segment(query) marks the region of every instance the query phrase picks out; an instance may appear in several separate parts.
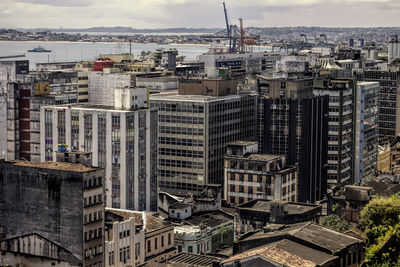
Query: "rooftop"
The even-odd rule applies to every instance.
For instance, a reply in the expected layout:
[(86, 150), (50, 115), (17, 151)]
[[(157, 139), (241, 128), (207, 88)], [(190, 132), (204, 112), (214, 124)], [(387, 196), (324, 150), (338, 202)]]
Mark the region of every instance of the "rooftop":
[(100, 168), (88, 167), (87, 167), (81, 164), (76, 163), (60, 162), (52, 162), (38, 163), (23, 161), (13, 161), (9, 163), (15, 166), (28, 167), (33, 168), (37, 168), (50, 169), (62, 171), (83, 172), (93, 171), (98, 169)]
[(283, 266), (294, 267), (313, 267), (317, 265), (311, 261), (305, 259), (275, 246), (265, 246), (263, 247), (244, 252), (236, 255), (228, 259), (223, 261), (222, 263), (226, 263), (247, 258), (257, 256), (270, 260), (276, 263), (282, 264)]
[(165, 261), (164, 263), (169, 264), (173, 264), (172, 266), (179, 264), (179, 266), (192, 267), (192, 266), (201, 267), (211, 267), (213, 266), (213, 262), (221, 262), (220, 258), (210, 256), (194, 254), (190, 253), (182, 252)]
[(247, 202), (246, 202), (237, 206), (238, 209), (248, 209), (258, 211), (270, 212), (270, 209), (271, 203), (275, 203), (279, 202), (283, 204), (284, 206), (284, 212), (285, 212), (290, 215), (293, 214), (301, 214), (312, 210), (316, 208), (319, 208), (320, 206), (316, 204), (303, 203), (297, 202), (287, 202), (276, 200), (271, 201), (264, 199), (257, 199)]
[(235, 141), (230, 143), (227, 145), (238, 146), (243, 146), (256, 145), (259, 143), (256, 141)]
[(307, 224), (291, 232), (290, 235), (310, 243), (321, 247), (329, 250), (333, 253), (338, 252), (353, 244), (364, 242), (361, 240), (356, 238), (324, 227), (313, 223), (307, 223)]
[(327, 262), (337, 259), (337, 257), (328, 254), (311, 248), (300, 244), (296, 242), (292, 241), (288, 239), (284, 239), (282, 240), (271, 244), (271, 246), (275, 246), (276, 248), (284, 250), (290, 253), (298, 256), (302, 258), (310, 261), (319, 265), (322, 265)]
[(214, 96), (192, 95), (179, 95), (177, 90), (170, 90), (156, 94), (151, 94), (150, 97), (151, 100), (168, 100), (173, 101), (194, 102), (208, 102), (217, 101), (240, 98), (245, 95), (250, 95), (248, 94), (237, 94), (222, 96)]
[(120, 209), (110, 208), (106, 208), (105, 211), (122, 217), (123, 220), (129, 220), (130, 218), (134, 218), (135, 220), (135, 224), (136, 224), (144, 225), (143, 218), (144, 213), (146, 217), (145, 227), (147, 233), (148, 232), (169, 226), (170, 224), (163, 221), (151, 215), (150, 213), (146, 212), (126, 210)]
[(73, 110), (76, 109), (80, 109), (95, 110), (102, 111), (106, 110), (116, 112), (133, 112), (141, 109), (138, 109), (132, 110), (118, 109), (113, 106), (100, 105), (90, 104), (65, 104), (67, 105), (48, 106), (44, 106), (44, 108), (61, 109), (67, 109), (69, 108)]

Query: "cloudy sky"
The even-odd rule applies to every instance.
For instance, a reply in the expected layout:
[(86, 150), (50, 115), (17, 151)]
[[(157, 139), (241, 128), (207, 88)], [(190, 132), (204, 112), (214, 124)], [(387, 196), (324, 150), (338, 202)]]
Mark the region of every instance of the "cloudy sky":
[[(40, 27), (53, 28), (84, 28), (96, 26), (127, 26), (135, 28), (199, 27), (224, 27), (222, 1), (218, 0), (0, 0), (0, 28), (36, 28)], [(246, 26), (259, 26), (263, 27), (276, 26), (342, 26), (346, 27), (365, 26), (400, 26), (400, 0), (240, 0), (225, 0), (227, 5), (229, 18), (232, 23), (238, 24), (237, 18), (242, 17)]]

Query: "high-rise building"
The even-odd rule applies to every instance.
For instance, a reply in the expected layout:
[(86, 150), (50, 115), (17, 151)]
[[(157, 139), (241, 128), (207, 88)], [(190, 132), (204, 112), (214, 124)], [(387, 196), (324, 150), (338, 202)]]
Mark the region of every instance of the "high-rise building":
[(312, 91), (313, 79), (309, 78), (297, 79), (288, 79), (286, 78), (278, 79), (263, 77), (259, 77), (258, 84), (259, 91), (258, 104), (258, 133), (259, 151), (264, 154), (285, 155), (287, 164), (292, 165), (296, 165), (298, 169), (297, 194), (297, 199), (302, 202), (309, 201), (313, 202), (322, 199), (326, 195), (327, 165), (328, 103), (328, 97), (320, 96), (314, 97)]
[[(34, 163), (23, 161), (4, 162), (0, 163), (0, 179), (2, 183), (0, 190), (0, 214), (0, 226), (5, 238), (20, 235), (26, 235), (36, 233), (59, 245), (72, 253), (73, 257), (62, 258), (66, 255), (61, 255), (61, 259), (67, 261), (73, 266), (91, 266), (95, 264), (100, 267), (103, 263), (104, 229), (104, 168), (96, 168), (74, 163), (61, 162)], [(28, 241), (27, 247), (31, 246)]]
[(55, 161), (58, 144), (65, 145), (72, 151), (81, 151), (93, 153), (92, 162), (93, 166), (105, 166), (106, 172), (106, 199), (107, 207), (111, 207), (136, 210), (157, 210), (157, 110), (147, 108), (147, 88), (115, 88), (115, 106), (106, 106), (85, 104), (71, 105), (45, 106), (41, 108), (40, 126), (41, 132), (40, 141), (41, 161)]
[[(179, 195), (185, 195), (189, 193), (199, 194), (206, 184), (223, 184), (224, 170), (224, 159), (226, 144), (233, 141), (242, 140), (256, 140), (256, 96), (248, 94), (238, 94), (232, 95), (228, 94), (228, 88), (224, 88), (209, 88), (205, 95), (181, 95), (174, 92), (151, 95), (151, 107), (158, 109), (159, 115), (158, 169), (159, 167), (158, 178), (160, 188), (164, 191)], [(180, 83), (180, 87), (184, 83), (186, 87), (190, 82), (195, 87), (202, 86), (203, 79), (190, 79)], [(212, 96), (214, 90), (220, 92), (225, 92), (225, 96)], [(217, 83), (221, 86), (230, 86), (229, 83)]]
[(361, 81), (375, 82), (379, 82), (380, 87), (379, 100), (379, 141), (381, 144), (390, 142), (396, 138), (400, 133), (400, 124), (398, 123), (400, 116), (400, 97), (398, 96), (400, 93), (400, 71), (392, 70), (387, 71), (367, 70), (358, 75), (357, 79)]
[[(10, 61), (6, 62), (0, 62), (0, 67), (3, 71), (3, 77), (8, 77), (1, 80), (2, 86), (0, 97), (0, 110), (6, 110), (6, 115), (0, 120), (0, 124), (6, 129), (7, 139), (0, 138), (1, 146), (7, 145), (6, 149), (3, 148), (1, 153), (2, 157), (9, 160), (20, 159), (36, 162), (40, 162), (40, 105), (47, 105), (77, 103), (77, 98), (76, 89), (71, 80), (74, 76), (69, 72), (55, 71), (47, 72), (27, 73), (28, 61)], [(20, 70), (18, 74), (15, 74), (16, 70)]]
[(258, 154), (258, 142), (241, 141), (237, 141), (227, 145), (227, 152), (225, 158), (224, 189), (225, 194), (224, 198), (228, 204), (239, 204), (256, 199), (283, 200), (297, 202), (297, 167), (287, 165), (285, 156), (279, 155)]
[(389, 37), (388, 48), (388, 62), (390, 63), (393, 59), (398, 58), (400, 57), (400, 46), (399, 42), (398, 37), (397, 35), (392, 35)]
[(360, 183), (363, 181), (373, 178), (377, 169), (378, 143), (378, 106), (380, 86), (378, 82), (357, 82), (357, 89), (355, 93), (354, 110), (354, 132), (356, 133), (354, 136), (354, 157), (353, 155), (354, 163), (354, 183)]
[(352, 79), (336, 79), (326, 76), (328, 77), (319, 77), (314, 80), (314, 96), (329, 96), (329, 113), (328, 142), (328, 185), (333, 186), (352, 183), (353, 182), (352, 178), (353, 134), (353, 94), (355, 90), (356, 81)]

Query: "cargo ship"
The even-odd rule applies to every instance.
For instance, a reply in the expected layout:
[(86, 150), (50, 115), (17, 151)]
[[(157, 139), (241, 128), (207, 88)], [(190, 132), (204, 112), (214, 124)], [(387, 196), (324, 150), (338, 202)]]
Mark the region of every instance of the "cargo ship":
[(39, 46), (30, 50), (27, 51), (29, 52), (51, 52), (51, 50), (48, 50), (41, 46)]

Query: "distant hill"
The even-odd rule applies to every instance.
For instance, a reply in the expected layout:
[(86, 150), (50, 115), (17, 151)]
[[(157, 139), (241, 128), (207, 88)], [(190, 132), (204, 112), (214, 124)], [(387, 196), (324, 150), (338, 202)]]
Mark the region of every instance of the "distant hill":
[(62, 29), (51, 28), (29, 29), (18, 29), (25, 31), (33, 31), (31, 30), (39, 31), (62, 32), (84, 32), (113, 33), (214, 33), (221, 30), (217, 28), (170, 28), (148, 29), (139, 29), (128, 27), (117, 26), (115, 27), (96, 27), (77, 29), (64, 28)]

